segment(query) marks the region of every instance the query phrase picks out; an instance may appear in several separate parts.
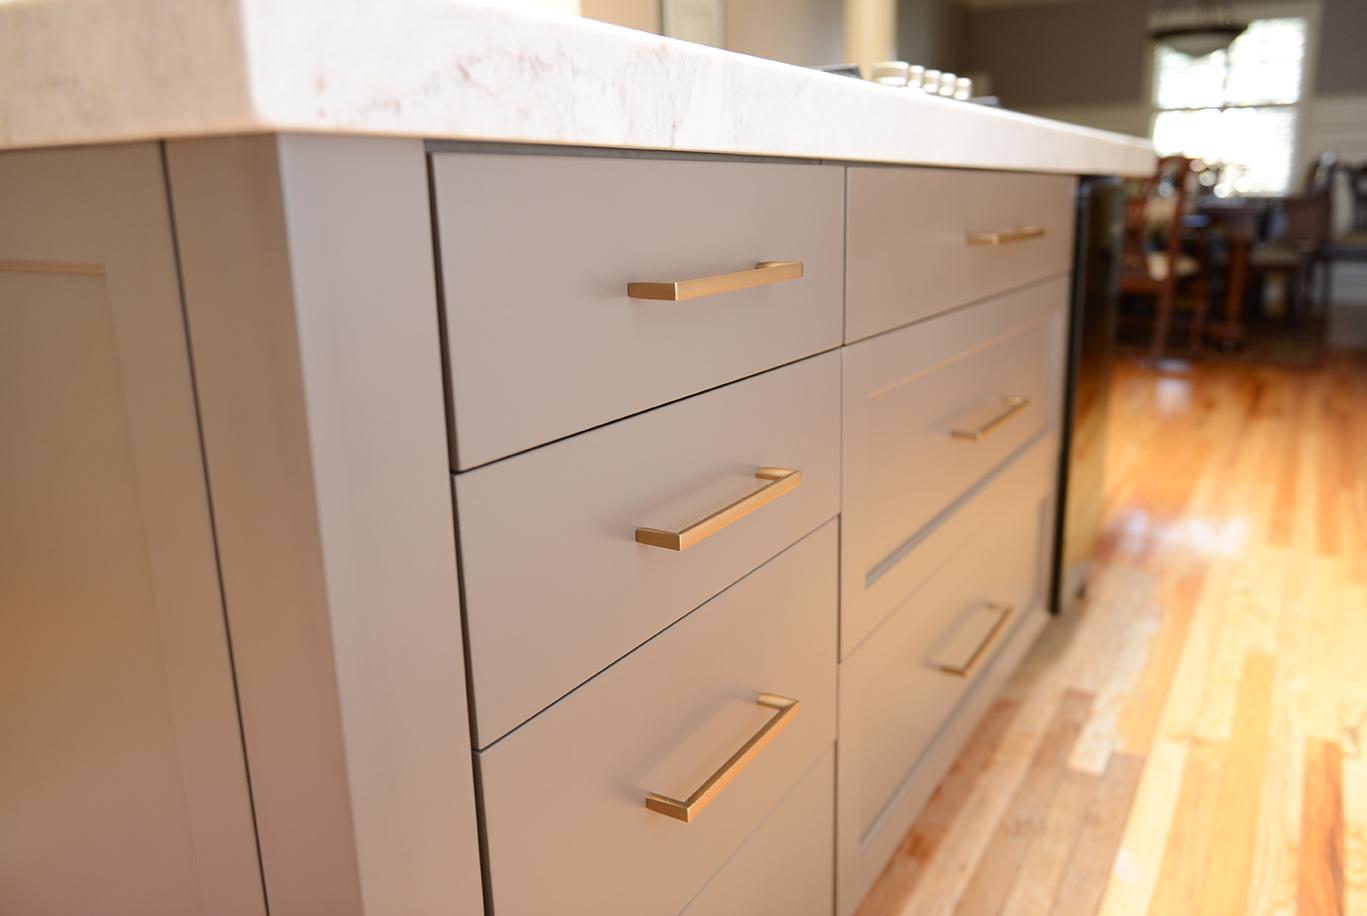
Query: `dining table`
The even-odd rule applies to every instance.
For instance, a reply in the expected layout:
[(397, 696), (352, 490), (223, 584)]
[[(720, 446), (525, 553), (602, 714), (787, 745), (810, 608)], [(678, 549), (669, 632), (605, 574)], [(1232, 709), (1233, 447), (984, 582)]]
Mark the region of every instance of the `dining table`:
[(1232, 350), (1242, 346), (1246, 338), (1245, 301), (1248, 290), (1251, 252), (1266, 233), (1269, 219), (1280, 203), (1279, 197), (1218, 197), (1211, 195), (1200, 198), (1193, 212), (1183, 218), (1183, 232), (1200, 246), (1223, 253), (1223, 302), (1218, 314), (1206, 324), (1205, 334), (1223, 349)]

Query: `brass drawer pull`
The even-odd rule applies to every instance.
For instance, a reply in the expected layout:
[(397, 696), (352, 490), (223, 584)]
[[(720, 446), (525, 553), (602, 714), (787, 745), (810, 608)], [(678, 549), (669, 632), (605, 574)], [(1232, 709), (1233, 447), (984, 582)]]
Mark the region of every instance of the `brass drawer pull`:
[(980, 245), (997, 246), (1004, 244), (1044, 237), (1046, 233), (1046, 228), (1039, 226), (1024, 226), (1019, 228), (967, 233), (966, 238), (966, 244), (976, 246)]
[(695, 791), (685, 801), (654, 793), (647, 796), (645, 803), (650, 810), (689, 823), (720, 793), (799, 712), (800, 705), (798, 700), (762, 693), (757, 698), (758, 705), (779, 711)]
[(638, 543), (678, 551), (685, 550), (736, 522), (799, 486), (801, 482), (801, 471), (791, 469), (763, 467), (756, 471), (756, 479), (771, 481), (749, 494), (679, 531), (669, 531), (646, 527), (637, 527), (634, 538)]
[(720, 275), (673, 282), (633, 282), (628, 284), (627, 293), (629, 298), (655, 300), (681, 301), (762, 286), (800, 278), (804, 276), (804, 265), (802, 261), (764, 261), (758, 263), (751, 269)]
[(970, 428), (955, 427), (950, 429), (950, 433), (953, 438), (975, 441), (980, 441), (1012, 417), (1029, 405), (1031, 399), (1022, 395), (1003, 398), (1004, 409), (976, 427)]
[(1006, 623), (1014, 613), (1014, 606), (994, 603), (987, 603), (976, 610), (970, 625), (961, 626), (951, 639), (941, 649), (934, 663), (941, 671), (958, 677), (969, 678), (987, 655), (989, 648), (1003, 631)]

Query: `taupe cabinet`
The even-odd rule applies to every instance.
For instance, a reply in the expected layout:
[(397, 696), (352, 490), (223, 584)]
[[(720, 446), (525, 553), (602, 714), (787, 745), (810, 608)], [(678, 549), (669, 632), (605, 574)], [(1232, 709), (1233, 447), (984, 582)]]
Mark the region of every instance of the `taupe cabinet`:
[(0, 154), (0, 599), (5, 635), (0, 650), (0, 910), (37, 914), (648, 914), (851, 914), (999, 685), (1045, 623), (1071, 229), (1071, 178), (833, 164), (463, 146), (399, 139), (258, 135)]
[(183, 320), (161, 150), (152, 145), (0, 155), (0, 501), (0, 888), (0, 911), (18, 914), (263, 914), (265, 906)]
[(0, 429), (0, 596), (5, 638), (0, 641), (0, 809), (0, 911), (30, 914), (300, 914), (411, 914), (483, 912), (425, 163), (420, 142), (259, 136), (242, 138), (0, 154)]

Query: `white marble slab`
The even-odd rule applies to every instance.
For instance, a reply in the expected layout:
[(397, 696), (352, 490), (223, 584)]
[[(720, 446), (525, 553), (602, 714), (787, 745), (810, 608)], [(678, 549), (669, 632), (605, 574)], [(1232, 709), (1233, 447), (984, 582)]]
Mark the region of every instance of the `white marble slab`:
[(25, 0), (0, 3), (0, 149), (260, 131), (332, 132), (798, 157), (1083, 173), (1143, 174), (1152, 171), (1153, 153), (1145, 140), (925, 96), (575, 18), (528, 14), (460, 0)]

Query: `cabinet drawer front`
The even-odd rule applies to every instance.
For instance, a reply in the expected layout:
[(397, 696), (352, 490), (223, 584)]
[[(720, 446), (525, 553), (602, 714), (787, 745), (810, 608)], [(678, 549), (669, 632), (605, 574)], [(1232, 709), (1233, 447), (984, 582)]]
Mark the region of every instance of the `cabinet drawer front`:
[[(855, 889), (854, 900), (876, 876), (915, 815), (915, 808), (902, 803), (920, 762), (963, 697), (987, 670), (1018, 624), (1044, 601), (1048, 580), (1054, 463), (1051, 442), (1032, 448), (967, 505), (922, 548), (945, 556), (934, 573), (902, 602), (894, 612), (840, 668), (839, 828), (841, 899)], [(984, 617), (992, 617), (1001, 627), (984, 626)], [(955, 670), (971, 658), (967, 671)]]
[(834, 889), (834, 774), (835, 750), (829, 749), (738, 851), (684, 910), (684, 916), (831, 916)]
[(855, 341), (1067, 270), (1072, 252), (1074, 179), (1070, 177), (925, 169), (852, 167), (848, 170), (847, 299), (846, 341)]
[[(433, 155), (457, 470), (467, 468), (834, 347), (841, 342), (843, 293), (843, 169), (837, 166), (527, 155), (451, 153)], [(684, 302), (628, 297), (629, 283), (685, 281), (741, 273), (739, 277), (699, 290), (706, 294)], [(758, 264), (776, 261), (802, 262), (801, 278), (791, 279), (793, 270), (753, 271)]]
[[(830, 353), (748, 379), (456, 477), (456, 490), (477, 747), (485, 746), (838, 513), (840, 356)], [(793, 482), (756, 479), (758, 470), (768, 467), (800, 471), (800, 483), (745, 515), (723, 518), (708, 527), (715, 532), (681, 551), (637, 542), (636, 531), (644, 527), (677, 532), (758, 491), (760, 501)]]
[[(835, 634), (837, 525), (834, 519), (477, 757), (483, 794), (492, 906), (498, 914), (673, 914), (680, 911), (832, 743), (835, 736)], [(764, 692), (798, 700), (798, 710), (691, 822), (680, 821), (645, 807), (653, 792), (685, 799), (776, 715), (755, 702)]]
[(913, 585), (905, 562), (921, 539), (961, 497), (1054, 421), (1061, 392), (1067, 281), (1057, 278), (845, 349), (844, 354), (844, 513), (842, 655), (848, 655)]

